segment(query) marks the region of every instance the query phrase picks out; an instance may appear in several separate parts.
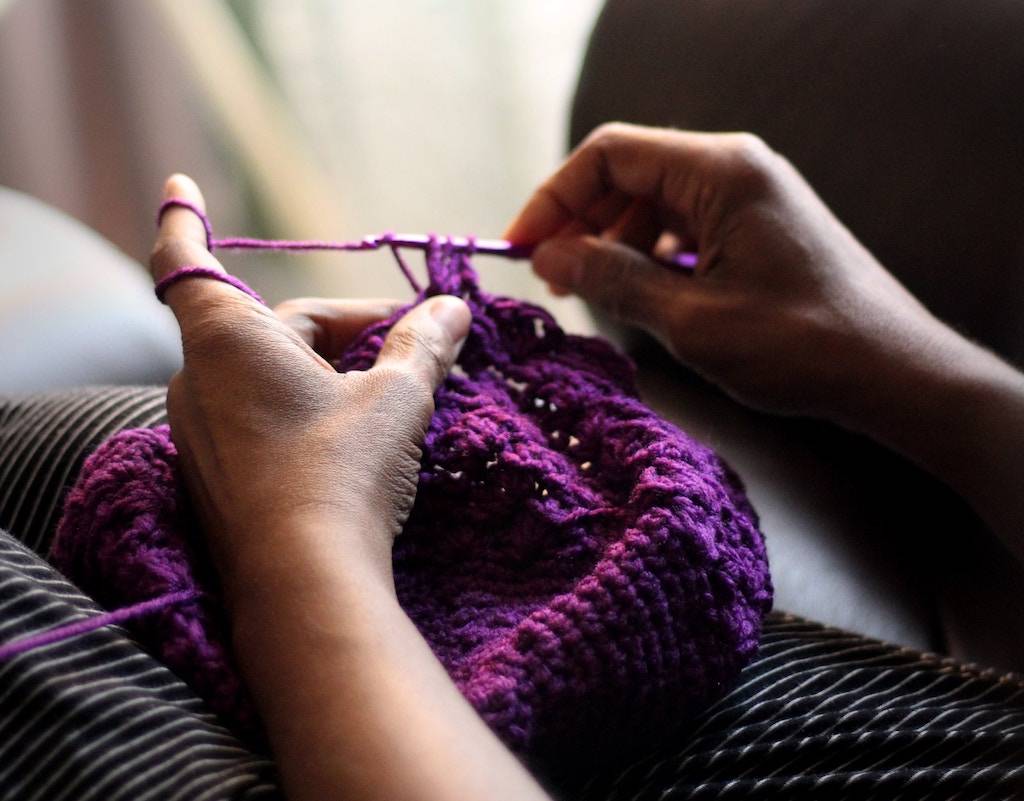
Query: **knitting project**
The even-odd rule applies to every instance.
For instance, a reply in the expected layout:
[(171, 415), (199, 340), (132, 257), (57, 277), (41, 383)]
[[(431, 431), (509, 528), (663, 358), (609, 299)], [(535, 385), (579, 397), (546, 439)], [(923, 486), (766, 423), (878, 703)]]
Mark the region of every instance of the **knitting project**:
[[(433, 239), (426, 256), (429, 284), (417, 298), (443, 293), (462, 296), (473, 310), (471, 331), (454, 369), (436, 395), (436, 410), (425, 438), (415, 507), (394, 547), (394, 572), (399, 600), (469, 702), (509, 747), (534, 762), (629, 740), (683, 720), (724, 692), (756, 651), (763, 617), (771, 608), (772, 591), (763, 539), (737, 476), (715, 454), (651, 411), (636, 396), (633, 364), (602, 339), (567, 335), (544, 309), (518, 300), (490, 295), (481, 288), (467, 252)], [(108, 609), (178, 592), (176, 603), (126, 622), (131, 632), (243, 735), (258, 732), (258, 720), (232, 661), (215, 580), (183, 484), (168, 426), (120, 432), (89, 456), (69, 497), (50, 557), (64, 573)], [(397, 315), (364, 331), (335, 366), (341, 371), (369, 369)]]

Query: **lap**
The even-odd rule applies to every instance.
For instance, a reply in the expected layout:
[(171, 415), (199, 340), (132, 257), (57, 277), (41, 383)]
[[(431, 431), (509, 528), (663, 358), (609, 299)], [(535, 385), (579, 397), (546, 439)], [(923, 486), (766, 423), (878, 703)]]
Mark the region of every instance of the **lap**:
[[(279, 799), (274, 770), (270, 760), (245, 748), (216, 718), (180, 679), (143, 651), (119, 627), (109, 626), (34, 649), (0, 662), (0, 798), (45, 801), (97, 799), (116, 801), (165, 801), (169, 799)], [(0, 533), (0, 644), (99, 614), (99, 609), (29, 549), (5, 533)]]
[[(725, 698), (654, 747), (594, 767), (565, 781), (566, 797), (597, 801), (712, 797), (877, 798), (1002, 798), (1024, 791), (1024, 686), (1018, 676), (1000, 675), (776, 612), (767, 621), (761, 652)], [(118, 628), (108, 627), (0, 662), (0, 796), (13, 798), (56, 796), (39, 783), (53, 774), (68, 798), (81, 798), (73, 779), (87, 776), (89, 792), (99, 798), (179, 798), (202, 797), (246, 798), (277, 797), (271, 765), (235, 740), (180, 680), (142, 651)], [(0, 534), (0, 642), (98, 612), (94, 604), (56, 574), (31, 551), (44, 554), (59, 516), (61, 500), (87, 453), (117, 429), (164, 423), (163, 388), (104, 388), (0, 402), (0, 520), (22, 543)], [(141, 785), (126, 777), (147, 776)]]
[(759, 656), (742, 674), (739, 684), (716, 704), (644, 755), (602, 769), (575, 797), (584, 801), (625, 801), (635, 799), (881, 799), (1020, 798), (1024, 792), (1024, 677), (991, 671), (884, 643), (775, 612), (767, 620)]

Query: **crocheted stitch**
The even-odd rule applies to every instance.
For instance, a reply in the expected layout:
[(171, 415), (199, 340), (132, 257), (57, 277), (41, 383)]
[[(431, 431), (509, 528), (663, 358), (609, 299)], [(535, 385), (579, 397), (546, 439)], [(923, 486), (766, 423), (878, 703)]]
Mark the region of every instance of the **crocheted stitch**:
[[(415, 507), (394, 547), (394, 571), (399, 600), (469, 702), (511, 748), (539, 761), (632, 738), (684, 718), (725, 691), (756, 651), (763, 616), (770, 610), (772, 593), (763, 540), (739, 480), (717, 455), (653, 413), (636, 396), (632, 363), (601, 339), (567, 335), (541, 307), (483, 292), (467, 255), (439, 244), (427, 251), (429, 285), (419, 296), (447, 293), (463, 296), (473, 312), (472, 327), (455, 369), (436, 394), (436, 410), (425, 439)], [(129, 623), (137, 639), (170, 666), (238, 730), (254, 733), (258, 723), (231, 660), (212, 573), (178, 473), (177, 456), (167, 427), (118, 433), (89, 457), (67, 502), (51, 558), (69, 577), (109, 608), (176, 591), (199, 590), (206, 595)], [(336, 366), (339, 370), (369, 369), (397, 315), (364, 331)]]

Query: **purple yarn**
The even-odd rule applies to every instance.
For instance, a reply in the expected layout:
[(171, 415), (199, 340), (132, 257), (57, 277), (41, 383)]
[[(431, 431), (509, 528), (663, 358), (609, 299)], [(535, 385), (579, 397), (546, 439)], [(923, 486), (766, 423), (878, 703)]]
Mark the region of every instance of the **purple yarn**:
[[(764, 543), (739, 479), (716, 455), (656, 415), (636, 397), (632, 363), (601, 339), (567, 335), (540, 307), (483, 292), (466, 253), (442, 240), (426, 250), (430, 284), (417, 298), (443, 293), (461, 295), (473, 310), (472, 328), (455, 369), (436, 394), (436, 410), (425, 439), (416, 503), (394, 550), (394, 570), (399, 600), (465, 696), (510, 748), (539, 760), (632, 740), (688, 716), (723, 693), (756, 651), (763, 617), (770, 610), (772, 594)], [(88, 458), (70, 495), (51, 555), (56, 566), (109, 609), (193, 589), (204, 596), (130, 622), (133, 633), (242, 733), (257, 731), (254, 711), (234, 668), (212, 574), (178, 474), (177, 455), (167, 427), (117, 433)], [(363, 332), (336, 365), (340, 371), (370, 368), (397, 314)]]
[(266, 304), (262, 297), (241, 280), (234, 276), (216, 268), (189, 265), (177, 268), (157, 282), (154, 288), (154, 293), (160, 302), (165, 302), (165, 295), (169, 288), (182, 280), (192, 278), (204, 278), (216, 280), (229, 285), (248, 295), (260, 303)]
[(164, 594), (152, 599), (56, 627), (0, 645), (0, 663), (18, 655), (53, 643), (73, 638), (106, 626), (119, 624), (126, 621), (134, 620), (159, 610), (198, 598), (198, 593), (195, 589)]
[(172, 208), (181, 208), (192, 212), (195, 216), (199, 218), (204, 227), (206, 239), (207, 249), (211, 251), (215, 248), (212, 225), (207, 215), (197, 204), (190, 200), (182, 198), (168, 198), (159, 207), (156, 218), (157, 227), (161, 224), (163, 217), (168, 210)]
[[(194, 213), (204, 224), (207, 247), (211, 252), (216, 250), (327, 251), (367, 251), (388, 247), (394, 254), (401, 270), (416, 292), (421, 291), (399, 254), (401, 247), (429, 251), (434, 245), (436, 237), (419, 234), (396, 234), (392, 232), (368, 236), (352, 241), (314, 240), (272, 240), (247, 237), (232, 237), (216, 238), (208, 217), (198, 205), (187, 199), (171, 198), (162, 202), (157, 215), (157, 224), (169, 208), (184, 208)], [(503, 240), (483, 240), (470, 237), (454, 237), (447, 240), (454, 250), (471, 256), (475, 253), (499, 256), (510, 259), (525, 259), (532, 255), (533, 248)], [(654, 256), (653, 261), (669, 269), (690, 272), (698, 265), (698, 253), (682, 251), (666, 259)]]
[[(412, 248), (426, 251), (432, 247), (437, 238), (431, 235), (385, 233), (378, 235), (371, 235), (353, 241), (315, 240), (274, 240), (245, 237), (214, 237), (212, 225), (208, 217), (198, 204), (183, 198), (169, 198), (162, 203), (158, 211), (156, 221), (159, 226), (165, 213), (172, 208), (182, 208), (190, 211), (201, 220), (205, 230), (207, 250), (260, 250), (283, 251), (369, 251), (387, 247), (397, 254), (398, 248)], [(470, 255), (478, 252), (510, 258), (529, 258), (533, 248), (513, 244), (505, 240), (479, 240), (473, 237), (454, 237), (447, 240), (455, 249)], [(416, 285), (399, 257), (399, 263), (410, 282)]]
[(87, 458), (65, 503), (64, 513), (51, 547), (50, 561), (103, 607), (114, 610), (187, 592), (195, 598), (150, 610), (147, 615), (122, 621), (135, 637), (184, 680), (216, 711), (244, 735), (257, 734), (255, 712), (231, 660), (222, 608), (217, 597), (215, 576), (209, 565), (178, 474), (177, 457), (168, 427), (126, 430), (109, 439)]

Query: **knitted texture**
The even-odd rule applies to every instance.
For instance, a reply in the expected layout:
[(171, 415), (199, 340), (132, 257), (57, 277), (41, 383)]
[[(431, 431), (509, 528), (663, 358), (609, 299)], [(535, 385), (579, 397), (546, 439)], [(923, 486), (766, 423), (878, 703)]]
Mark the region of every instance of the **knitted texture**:
[[(636, 396), (632, 363), (601, 339), (567, 335), (541, 307), (483, 292), (467, 255), (438, 244), (427, 252), (429, 284), (419, 297), (443, 293), (462, 295), (473, 312), (471, 331), (455, 368), (436, 394), (436, 410), (425, 438), (416, 503), (393, 552), (398, 599), (470, 703), (511, 748), (538, 761), (631, 739), (683, 719), (724, 692), (756, 650), (763, 616), (770, 610), (772, 593), (762, 535), (738, 479), (714, 453), (653, 413)], [(230, 723), (244, 732), (254, 730), (256, 718), (231, 661), (213, 580), (178, 472), (177, 456), (167, 427), (120, 432), (89, 457), (68, 499), (51, 558), (70, 578), (108, 607), (130, 604), (164, 593), (196, 589), (207, 594), (129, 623), (134, 635), (196, 689)], [(365, 330), (336, 365), (340, 371), (369, 368), (398, 314)]]

